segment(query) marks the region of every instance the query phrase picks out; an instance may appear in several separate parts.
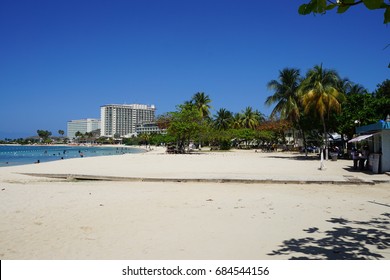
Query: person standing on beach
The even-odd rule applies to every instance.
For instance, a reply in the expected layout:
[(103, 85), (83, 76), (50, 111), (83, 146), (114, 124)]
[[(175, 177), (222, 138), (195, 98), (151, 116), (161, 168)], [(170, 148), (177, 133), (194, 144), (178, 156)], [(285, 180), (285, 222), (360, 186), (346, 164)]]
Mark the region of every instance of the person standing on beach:
[(357, 149), (353, 148), (353, 149), (351, 153), (352, 158), (353, 162), (353, 169), (356, 170), (357, 168), (359, 157), (359, 153)]

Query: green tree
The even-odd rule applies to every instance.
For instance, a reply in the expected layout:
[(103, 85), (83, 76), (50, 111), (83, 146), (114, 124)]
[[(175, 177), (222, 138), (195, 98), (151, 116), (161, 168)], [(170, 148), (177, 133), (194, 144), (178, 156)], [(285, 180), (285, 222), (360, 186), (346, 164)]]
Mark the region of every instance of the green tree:
[(343, 79), (339, 79), (337, 83), (337, 89), (341, 92), (345, 93), (346, 94), (351, 91), (351, 86), (352, 88), (353, 84), (349, 79), (345, 78)]
[(383, 10), (384, 14), (384, 24), (390, 22), (390, 4), (388, 0), (327, 0), (311, 0), (306, 4), (300, 5), (298, 12), (303, 15), (312, 14), (310, 13), (317, 14), (324, 14), (328, 11), (336, 8), (338, 13), (344, 13), (350, 8), (354, 6), (360, 5), (364, 5), (367, 9), (372, 10)]
[(228, 150), (231, 148), (232, 130), (228, 129), (224, 130), (220, 130), (216, 128), (210, 127), (208, 135), (209, 144), (211, 149)]
[(241, 122), (243, 128), (247, 128), (254, 129), (260, 124), (262, 117), (258, 111), (253, 111), (253, 108), (249, 106), (243, 111), (242, 116)]
[(62, 136), (65, 134), (64, 130), (58, 130), (58, 134)]
[(166, 113), (157, 117), (156, 121), (157, 125), (158, 126), (160, 130), (166, 130), (169, 126), (172, 119), (172, 114), (170, 113)]
[(377, 113), (375, 109), (375, 100), (371, 94), (355, 92), (351, 92), (346, 95), (346, 102), (343, 103), (343, 107), (341, 113), (336, 117), (337, 129), (338, 132), (343, 135), (346, 135), (348, 139), (352, 139), (355, 132), (356, 126), (367, 125), (378, 121), (378, 117)]
[(390, 113), (390, 80), (386, 79), (382, 84), (377, 85), (377, 89), (374, 91), (373, 96), (375, 101), (374, 102), (374, 109), (378, 117), (378, 119), (380, 119), (384, 120)]
[(138, 136), (138, 137), (141, 141), (141, 143), (143, 143), (146, 147), (147, 148), (150, 143), (151, 137), (152, 136), (148, 133), (143, 133)]
[(46, 130), (37, 130), (37, 133), (40, 138), (42, 138), (42, 141), (45, 142), (49, 142), (50, 138), (50, 137), (52, 134), (50, 131)]
[(172, 119), (169, 126), (168, 131), (169, 134), (175, 137), (178, 147), (181, 152), (185, 152), (185, 146), (188, 146), (189, 142), (194, 139), (198, 139), (203, 127), (202, 127), (201, 123), (202, 117), (199, 110), (194, 106), (188, 106), (184, 104), (179, 106), (177, 111), (172, 113)]
[(326, 150), (325, 157), (327, 160), (328, 156), (328, 140), (327, 121), (329, 120), (331, 112), (340, 113), (341, 111), (341, 104), (345, 99), (344, 94), (338, 90), (337, 85), (340, 78), (339, 77), (336, 71), (324, 69), (321, 65), (316, 65), (313, 69), (309, 70), (304, 81), (301, 84), (302, 102), (306, 115), (311, 113), (315, 116), (318, 116), (321, 121), (323, 128), (323, 138)]
[(233, 116), (231, 126), (234, 129), (238, 129), (242, 127), (242, 115), (239, 113), (235, 113)]
[(210, 110), (211, 106), (210, 105), (211, 101), (210, 97), (203, 92), (198, 92), (192, 97), (191, 101), (199, 111), (201, 115), (202, 119), (208, 119), (210, 114)]
[(371, 123), (375, 112), (373, 108), (373, 100), (372, 95), (368, 93), (367, 89), (361, 85), (352, 82), (347, 79), (344, 79), (339, 82), (338, 90), (345, 93), (345, 102), (341, 105), (343, 106), (342, 110), (340, 114), (334, 117), (335, 128), (337, 132), (343, 136), (342, 138), (343, 140), (345, 135), (349, 139), (351, 139), (355, 133), (355, 128), (357, 124), (361, 125), (365, 125)]
[(269, 106), (276, 103), (274, 108), (271, 113), (270, 117), (273, 118), (280, 114), (280, 118), (291, 121), (296, 124), (299, 119), (300, 115), (300, 111), (298, 89), (300, 85), (301, 78), (299, 69), (291, 68), (285, 68), (279, 72), (278, 80), (274, 80), (270, 81), (267, 85), (268, 89), (274, 91), (273, 95), (267, 97), (265, 104)]
[(304, 112), (299, 94), (299, 88), (302, 80), (299, 69), (293, 68), (285, 68), (279, 72), (278, 80), (273, 80), (268, 83), (268, 89), (274, 91), (274, 94), (270, 96), (266, 99), (265, 104), (269, 106), (276, 103), (270, 117), (273, 119), (279, 114), (281, 120), (286, 120), (292, 123), (294, 127), (300, 131), (302, 136), (305, 150), (307, 156), (307, 148), (305, 128), (306, 129), (304, 118), (305, 120)]
[(222, 108), (218, 110), (216, 115), (214, 117), (214, 125), (217, 130), (225, 130), (229, 129), (232, 123), (233, 119), (233, 114), (229, 111), (224, 108)]
[(376, 98), (386, 98), (390, 99), (390, 80), (388, 79), (386, 80), (380, 84), (377, 85), (377, 88), (374, 93), (373, 93)]

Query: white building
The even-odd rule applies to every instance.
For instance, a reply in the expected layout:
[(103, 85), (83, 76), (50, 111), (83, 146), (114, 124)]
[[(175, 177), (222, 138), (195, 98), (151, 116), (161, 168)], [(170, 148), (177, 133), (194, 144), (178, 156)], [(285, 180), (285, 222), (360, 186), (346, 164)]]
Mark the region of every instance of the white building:
[(88, 119), (72, 120), (67, 122), (67, 136), (70, 140), (71, 139), (75, 138), (75, 134), (79, 131), (81, 133), (91, 132), (95, 130), (100, 129), (101, 125), (101, 123), (99, 119), (87, 118)]
[(166, 129), (163, 130), (159, 128), (156, 122), (142, 122), (144, 123), (137, 124), (136, 127), (136, 133), (137, 135), (144, 134), (158, 133), (159, 134), (166, 134)]
[(390, 172), (390, 115), (388, 115), (385, 121), (380, 121), (376, 123), (356, 128), (356, 132), (360, 135), (347, 142), (357, 142), (364, 141), (368, 146), (370, 154), (368, 161), (369, 169), (375, 173), (379, 173)]
[(101, 106), (101, 136), (114, 137), (114, 135), (118, 135), (121, 137), (129, 137), (136, 134), (136, 129), (137, 125), (147, 122), (153, 122), (155, 118), (155, 111), (156, 109), (154, 105), (149, 106), (140, 104), (126, 104), (122, 105), (114, 104), (107, 105)]

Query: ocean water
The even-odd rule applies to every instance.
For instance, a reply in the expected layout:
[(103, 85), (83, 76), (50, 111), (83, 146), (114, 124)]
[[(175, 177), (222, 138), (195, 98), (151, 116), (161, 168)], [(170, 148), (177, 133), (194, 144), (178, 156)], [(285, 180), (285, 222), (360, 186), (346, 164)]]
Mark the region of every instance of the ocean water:
[(112, 155), (118, 155), (128, 153), (141, 153), (145, 150), (129, 147), (95, 147), (73, 146), (22, 146), (0, 145), (0, 167), (37, 163), (38, 162), (46, 162), (58, 160), (63, 160), (72, 158), (89, 157)]

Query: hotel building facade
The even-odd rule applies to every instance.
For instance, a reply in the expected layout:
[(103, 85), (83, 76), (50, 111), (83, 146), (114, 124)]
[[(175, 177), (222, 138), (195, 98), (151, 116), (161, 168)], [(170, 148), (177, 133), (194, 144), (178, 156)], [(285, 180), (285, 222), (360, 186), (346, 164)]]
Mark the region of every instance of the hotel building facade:
[(88, 118), (86, 119), (72, 120), (67, 122), (67, 136), (70, 140), (76, 137), (75, 135), (78, 131), (81, 133), (91, 132), (93, 131), (101, 128), (101, 123), (99, 119)]
[(129, 137), (137, 133), (136, 129), (139, 124), (155, 121), (155, 111), (156, 109), (154, 105), (149, 106), (140, 104), (126, 104), (122, 105), (114, 104), (107, 105), (101, 106), (101, 136), (110, 137), (114, 137), (114, 135), (118, 135), (121, 137)]

